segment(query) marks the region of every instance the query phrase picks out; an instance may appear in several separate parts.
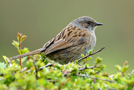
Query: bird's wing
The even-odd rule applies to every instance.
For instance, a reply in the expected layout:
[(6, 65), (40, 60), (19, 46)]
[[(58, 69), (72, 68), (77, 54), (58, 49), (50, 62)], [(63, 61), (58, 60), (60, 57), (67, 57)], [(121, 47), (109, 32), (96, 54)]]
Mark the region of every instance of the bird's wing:
[(46, 44), (42, 47), (45, 48), (45, 52), (46, 54), (45, 55), (49, 54), (53, 52), (67, 48), (78, 45), (83, 44), (86, 42), (86, 34), (90, 32), (84, 30), (84, 31), (83, 33), (83, 29), (80, 29), (75, 26), (68, 26), (68, 27), (64, 29), (54, 38), (46, 43)]

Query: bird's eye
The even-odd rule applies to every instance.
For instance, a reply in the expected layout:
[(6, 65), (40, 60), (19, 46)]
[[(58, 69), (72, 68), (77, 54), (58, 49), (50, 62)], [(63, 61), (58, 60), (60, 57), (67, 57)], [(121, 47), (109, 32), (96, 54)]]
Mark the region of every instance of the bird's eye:
[(87, 21), (87, 24), (91, 24), (91, 22), (89, 21)]

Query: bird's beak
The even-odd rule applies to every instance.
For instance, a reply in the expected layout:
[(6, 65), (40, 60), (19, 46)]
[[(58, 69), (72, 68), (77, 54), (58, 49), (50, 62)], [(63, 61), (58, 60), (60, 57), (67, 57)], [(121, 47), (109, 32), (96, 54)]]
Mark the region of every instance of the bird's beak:
[(95, 26), (99, 26), (104, 24), (100, 23), (96, 22), (95, 25)]

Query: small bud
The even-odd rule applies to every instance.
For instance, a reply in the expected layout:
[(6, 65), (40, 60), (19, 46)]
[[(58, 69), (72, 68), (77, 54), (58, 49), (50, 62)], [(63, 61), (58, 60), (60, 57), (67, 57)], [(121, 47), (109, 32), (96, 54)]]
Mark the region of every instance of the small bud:
[(28, 36), (23, 35), (22, 37), (22, 41), (26, 39), (25, 38)]

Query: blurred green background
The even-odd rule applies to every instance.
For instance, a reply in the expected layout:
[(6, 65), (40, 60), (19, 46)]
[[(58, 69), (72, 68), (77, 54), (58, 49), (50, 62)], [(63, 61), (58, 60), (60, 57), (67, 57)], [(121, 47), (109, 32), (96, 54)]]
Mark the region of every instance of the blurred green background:
[(106, 47), (102, 52), (97, 54), (92, 57), (94, 58), (90, 61), (90, 65), (93, 65), (94, 59), (98, 56), (103, 57), (103, 62), (101, 63), (106, 65), (106, 69), (105, 71), (111, 74), (117, 72), (115, 65), (120, 64), (118, 65), (122, 65), (127, 59), (129, 65), (129, 69), (127, 73), (132, 71), (134, 68), (134, 59), (133, 61), (134, 53), (133, 55), (134, 47), (133, 49), (134, 43), (134, 39), (133, 41), (134, 35), (134, 0), (121, 0), (123, 1), (115, 0), (65, 0), (57, 0), (53, 1), (47, 0), (0, 0), (0, 61), (4, 61), (1, 55), (5, 55), (9, 57), (13, 56), (18, 54), (16, 48), (11, 44), (13, 40), (18, 40), (16, 39), (18, 31), (19, 32), (24, 34), (28, 36), (24, 42), (23, 41), (22, 47), (28, 47), (30, 51), (37, 49), (43, 46), (45, 42), (46, 42), (52, 38), (56, 35), (69, 23), (74, 19), (79, 17), (82, 16), (89, 16), (93, 18), (97, 21), (103, 23), (104, 25), (96, 29), (97, 42), (96, 46), (93, 51), (95, 51), (99, 49), (104, 46)]

